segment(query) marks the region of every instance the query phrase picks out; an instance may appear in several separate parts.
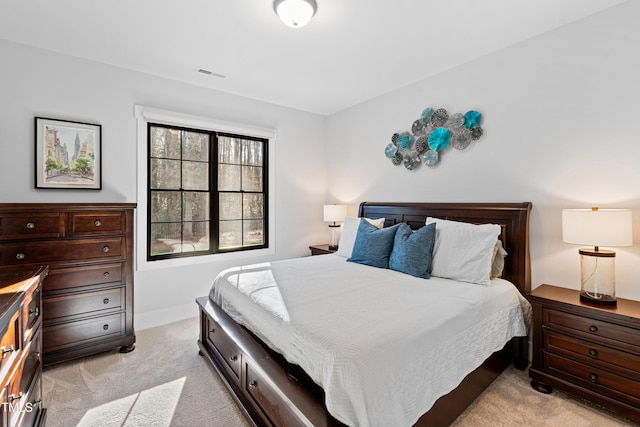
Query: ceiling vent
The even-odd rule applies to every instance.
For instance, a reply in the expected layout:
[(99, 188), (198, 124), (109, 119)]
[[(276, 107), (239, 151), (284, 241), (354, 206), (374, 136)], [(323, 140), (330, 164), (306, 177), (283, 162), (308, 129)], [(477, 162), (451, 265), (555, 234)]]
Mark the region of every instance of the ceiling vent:
[(227, 77), (226, 75), (218, 73), (213, 72), (209, 70), (202, 68), (198, 68), (196, 71), (199, 73), (206, 75), (223, 79)]

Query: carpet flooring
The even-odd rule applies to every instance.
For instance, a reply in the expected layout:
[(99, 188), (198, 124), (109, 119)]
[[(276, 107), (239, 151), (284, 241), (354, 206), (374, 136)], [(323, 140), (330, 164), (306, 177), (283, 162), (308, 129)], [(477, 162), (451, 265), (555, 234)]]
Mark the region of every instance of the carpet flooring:
[[(139, 331), (135, 350), (130, 353), (109, 352), (46, 368), (43, 374), (43, 400), (47, 411), (47, 427), (69, 426), (98, 427), (169, 427), (246, 427), (250, 425), (211, 366), (198, 352), (197, 342), (199, 325), (197, 317), (160, 327)], [(509, 368), (453, 423), (455, 427), (534, 426), (585, 427), (610, 427), (635, 425), (628, 421), (557, 391), (550, 395), (539, 394), (530, 387), (527, 373)]]

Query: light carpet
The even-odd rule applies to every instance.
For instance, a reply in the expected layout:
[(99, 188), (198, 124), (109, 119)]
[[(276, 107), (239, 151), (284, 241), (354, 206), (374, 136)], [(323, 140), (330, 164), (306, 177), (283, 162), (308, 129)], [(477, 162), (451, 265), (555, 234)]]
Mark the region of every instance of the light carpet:
[[(250, 425), (216, 373), (203, 356), (199, 356), (197, 344), (199, 323), (196, 317), (160, 327), (138, 331), (135, 351), (128, 353), (109, 352), (46, 368), (43, 375), (43, 400), (47, 411), (47, 426), (117, 427), (130, 426), (246, 427)], [(631, 422), (557, 391), (550, 395), (539, 394), (530, 387), (527, 373), (509, 368), (453, 423), (457, 427), (533, 426), (591, 427), (628, 426)]]

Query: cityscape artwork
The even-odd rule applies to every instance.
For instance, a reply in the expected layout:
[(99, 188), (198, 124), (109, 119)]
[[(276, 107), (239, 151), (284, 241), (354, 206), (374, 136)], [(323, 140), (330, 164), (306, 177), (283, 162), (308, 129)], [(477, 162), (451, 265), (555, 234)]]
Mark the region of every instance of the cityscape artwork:
[(35, 175), (35, 188), (66, 189), (101, 189), (101, 125), (36, 117), (35, 122), (35, 150), (36, 154)]

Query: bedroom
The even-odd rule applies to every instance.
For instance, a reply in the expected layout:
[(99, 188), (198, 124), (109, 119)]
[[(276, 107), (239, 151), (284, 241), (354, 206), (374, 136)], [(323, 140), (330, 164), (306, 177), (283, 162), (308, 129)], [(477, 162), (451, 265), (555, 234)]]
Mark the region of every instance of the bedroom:
[[(640, 59), (635, 53), (640, 37), (634, 18), (640, 15), (638, 4), (628, 0), (589, 16), (484, 55), (380, 96), (331, 114), (311, 113), (87, 60), (28, 46), (26, 38), (19, 43), (0, 40), (2, 112), (0, 125), (2, 202), (137, 202), (136, 123), (133, 105), (144, 105), (160, 109), (277, 129), (276, 156), (277, 172), (275, 179), (275, 253), (241, 260), (248, 263), (307, 255), (309, 245), (328, 241), (328, 231), (322, 217), (322, 205), (335, 202), (347, 203), (353, 216), (360, 201), (522, 202), (532, 201), (531, 236), (532, 288), (545, 282), (575, 289), (579, 279), (577, 246), (562, 243), (560, 210), (569, 207), (587, 207), (596, 202), (602, 207), (622, 207), (634, 210), (634, 242), (640, 241), (637, 213), (640, 209), (640, 147), (634, 119), (638, 110)], [(33, 117), (41, 116), (100, 123), (104, 131), (103, 188), (100, 192), (69, 192), (33, 189)], [(445, 153), (439, 168), (410, 172), (392, 167), (382, 153), (392, 133), (409, 127), (426, 106), (445, 107), (454, 112), (475, 108), (483, 112), (484, 137), (470, 151)], [(227, 258), (220, 262), (179, 267), (138, 269), (135, 274), (135, 322), (137, 331), (195, 315), (194, 298), (206, 294), (213, 276), (239, 261)], [(619, 297), (640, 300), (638, 245), (617, 249), (616, 290)]]

